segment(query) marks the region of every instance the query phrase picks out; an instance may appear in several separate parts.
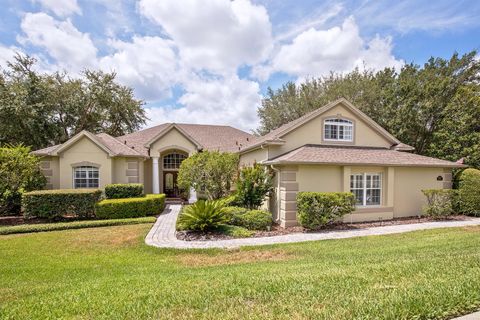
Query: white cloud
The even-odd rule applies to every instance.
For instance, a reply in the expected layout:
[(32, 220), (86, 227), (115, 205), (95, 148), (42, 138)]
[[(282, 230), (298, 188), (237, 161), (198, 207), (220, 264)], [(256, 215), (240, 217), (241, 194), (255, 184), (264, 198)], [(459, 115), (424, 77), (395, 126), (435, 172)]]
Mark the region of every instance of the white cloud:
[(80, 32), (69, 20), (63, 21), (59, 21), (44, 13), (28, 13), (22, 18), (21, 27), (26, 36), (18, 37), (19, 42), (24, 44), (28, 43), (45, 49), (49, 56), (55, 59), (57, 64), (61, 67), (71, 71), (78, 72), (84, 69), (95, 65), (97, 50), (90, 38), (88, 34)]
[(81, 14), (82, 12), (76, 0), (60, 0), (62, 1), (54, 0), (35, 0), (35, 2), (39, 2), (44, 9), (49, 10), (59, 17), (65, 17), (69, 16), (73, 14)]
[(205, 69), (211, 72), (224, 74), (233, 72), (240, 66), (244, 64), (251, 65), (258, 63), (266, 59), (272, 47), (271, 25), (267, 11), (263, 6), (255, 5), (247, 0), (230, 1), (226, 0), (206, 0), (202, 1), (188, 0), (183, 1), (169, 0), (158, 1), (154, 0), (141, 0), (138, 6), (141, 13), (153, 21), (162, 26), (165, 31), (173, 40), (178, 45), (182, 59), (189, 66), (197, 70)]
[(19, 48), (14, 46), (7, 47), (0, 44), (0, 69), (2, 68), (6, 68), (7, 66), (7, 62), (13, 62), (14, 57), (17, 52), (21, 54), (22, 52), (23, 51)]
[(258, 83), (248, 80), (240, 79), (236, 76), (225, 78), (221, 78), (213, 80), (195, 78), (184, 84), (184, 86), (187, 92), (179, 99), (180, 108), (167, 107), (155, 108), (147, 108), (147, 113), (151, 121), (149, 125), (157, 124), (167, 122), (181, 122), (207, 124), (221, 124), (230, 125), (241, 129), (248, 130), (256, 128), (258, 124), (258, 120), (256, 116), (256, 111), (261, 101), (261, 97)]
[(347, 72), (356, 67), (373, 69), (377, 70), (388, 66), (399, 67), (404, 63), (393, 56), (391, 38), (381, 38), (377, 36), (366, 44), (359, 34), (359, 29), (353, 18), (349, 16), (340, 27), (335, 27), (325, 30), (319, 30), (311, 28), (301, 33), (288, 44), (281, 45), (279, 51), (273, 58), (270, 64), (256, 68), (253, 73), (261, 79), (266, 79), (272, 72), (282, 72), (299, 77), (316, 77), (328, 74), (330, 71), (341, 72)]
[(155, 100), (168, 97), (170, 93), (170, 89), (177, 81), (179, 73), (173, 42), (159, 37), (134, 37), (132, 42), (117, 41), (113, 40), (109, 42), (110, 46), (116, 50), (114, 54), (101, 58), (99, 64), (102, 69), (108, 71), (116, 71), (118, 79), (122, 83), (135, 88), (135, 93), (147, 100)]

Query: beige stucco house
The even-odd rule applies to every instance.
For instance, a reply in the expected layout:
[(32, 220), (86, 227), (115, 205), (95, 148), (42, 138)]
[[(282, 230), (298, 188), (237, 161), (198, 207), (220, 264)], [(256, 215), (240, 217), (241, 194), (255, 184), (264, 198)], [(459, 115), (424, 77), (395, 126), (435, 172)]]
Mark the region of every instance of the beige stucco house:
[(269, 199), (268, 207), (277, 222), (284, 226), (296, 225), (296, 196), (299, 191), (317, 191), (322, 192), (345, 191), (355, 193), (358, 207), (354, 213), (345, 217), (345, 221), (383, 220), (420, 214), (424, 203), (423, 189), (451, 187), (452, 169), (463, 166), (461, 164), (413, 154), (413, 148), (402, 143), (345, 99), (340, 99), (280, 127), (264, 136), (256, 137), (245, 132), (228, 126), (181, 124), (164, 124), (120, 137), (113, 137), (106, 134), (95, 135), (84, 131), (62, 144), (33, 152), (42, 157), (41, 168), (48, 179), (50, 188), (69, 188), (102, 187), (110, 183), (143, 183), (147, 193), (165, 193), (170, 197), (182, 196), (175, 183), (180, 162), (193, 153), (205, 150), (240, 153), (240, 166), (251, 165), (256, 162), (269, 167), (275, 174), (275, 195)]

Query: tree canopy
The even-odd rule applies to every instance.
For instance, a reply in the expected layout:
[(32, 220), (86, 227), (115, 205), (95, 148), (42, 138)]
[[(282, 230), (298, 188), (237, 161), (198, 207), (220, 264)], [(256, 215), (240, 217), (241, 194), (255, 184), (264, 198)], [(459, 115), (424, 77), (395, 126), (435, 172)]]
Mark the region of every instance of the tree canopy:
[(416, 153), (455, 161), (463, 157), (468, 165), (480, 167), (480, 60), (476, 58), (477, 52), (473, 51), (462, 56), (455, 53), (450, 59), (432, 58), (422, 66), (411, 63), (403, 66), (398, 72), (390, 68), (376, 72), (355, 70), (346, 74), (331, 74), (324, 78), (314, 78), (298, 85), (292, 82), (288, 82), (276, 91), (269, 89), (258, 110), (261, 124), (256, 132), (264, 134), (286, 123), (341, 97), (346, 98), (401, 141), (414, 147)]
[(204, 193), (209, 200), (215, 200), (227, 196), (231, 193), (231, 187), (235, 181), (237, 175), (238, 161), (238, 155), (233, 153), (224, 153), (216, 151), (203, 151), (195, 154), (182, 161), (178, 174), (178, 183), (180, 187), (185, 190), (192, 188), (197, 192)]
[(119, 84), (115, 81), (116, 73), (105, 73), (101, 71), (85, 70), (80, 78), (73, 78), (64, 72), (41, 73), (35, 69), (35, 59), (28, 56), (16, 55), (13, 61), (8, 63), (6, 68), (2, 69), (0, 75), (0, 144), (7, 143), (22, 143), (36, 149), (63, 142), (84, 129), (94, 133), (103, 132), (116, 136), (132, 132), (139, 129), (146, 122), (146, 116), (143, 107), (143, 101), (136, 99), (131, 88)]
[(41, 189), (45, 186), (47, 181), (40, 169), (40, 162), (39, 158), (30, 153), (30, 148), (21, 145), (9, 146), (0, 147), (0, 215), (6, 215), (19, 214), (21, 207), (21, 200), (23, 192)]

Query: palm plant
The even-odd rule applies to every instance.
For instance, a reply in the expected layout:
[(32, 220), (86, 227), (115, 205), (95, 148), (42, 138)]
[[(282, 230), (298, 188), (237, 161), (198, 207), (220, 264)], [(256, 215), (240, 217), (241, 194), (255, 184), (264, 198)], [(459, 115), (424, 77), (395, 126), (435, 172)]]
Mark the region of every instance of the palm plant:
[(215, 229), (222, 225), (227, 223), (228, 219), (223, 203), (220, 201), (208, 201), (200, 200), (190, 206), (186, 206), (178, 218), (177, 224), (177, 228), (181, 230), (185, 230), (200, 231), (204, 232), (210, 230)]

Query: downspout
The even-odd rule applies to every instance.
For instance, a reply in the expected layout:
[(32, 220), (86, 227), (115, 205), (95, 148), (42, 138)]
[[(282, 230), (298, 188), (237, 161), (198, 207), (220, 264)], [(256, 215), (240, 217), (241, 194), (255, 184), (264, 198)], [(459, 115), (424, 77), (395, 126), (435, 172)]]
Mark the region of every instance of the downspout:
[(277, 222), (277, 224), (280, 220), (280, 193), (281, 195), (280, 188), (280, 170), (276, 168), (272, 165), (270, 165), (271, 169), (275, 171), (277, 175), (277, 193), (276, 198), (277, 196), (276, 203), (277, 201), (276, 213), (276, 217), (275, 222)]

